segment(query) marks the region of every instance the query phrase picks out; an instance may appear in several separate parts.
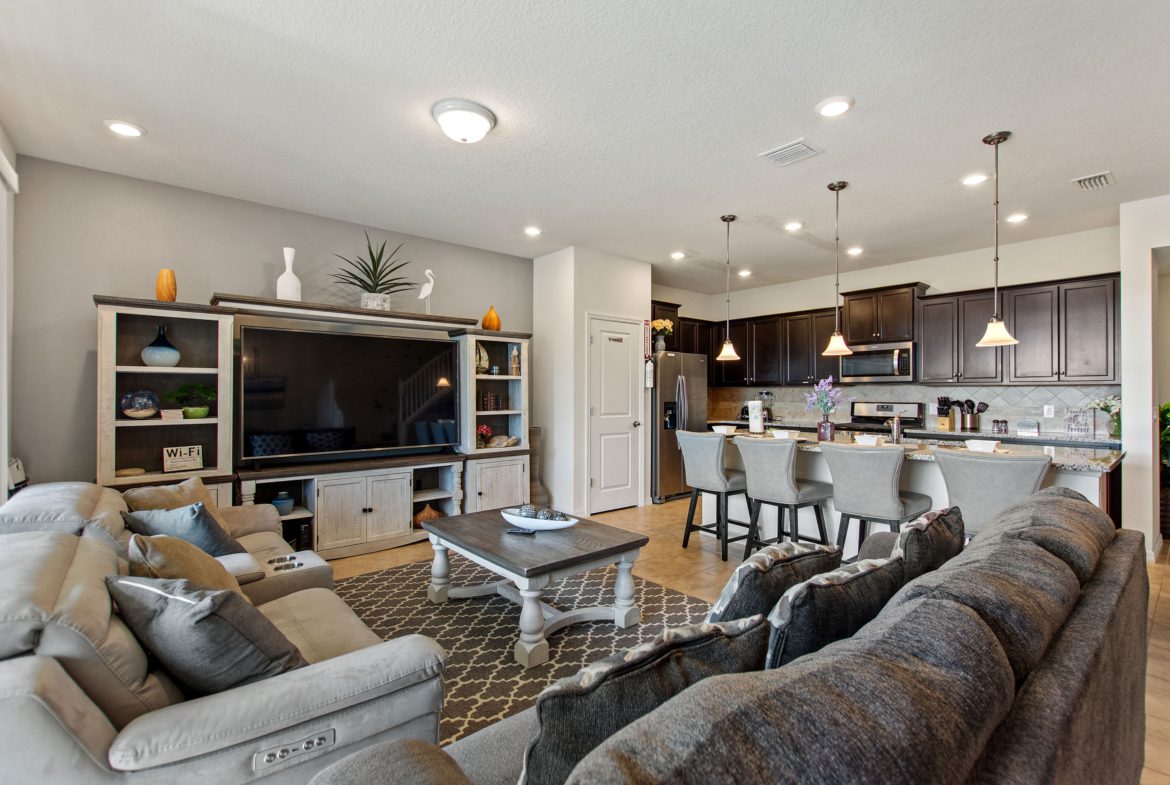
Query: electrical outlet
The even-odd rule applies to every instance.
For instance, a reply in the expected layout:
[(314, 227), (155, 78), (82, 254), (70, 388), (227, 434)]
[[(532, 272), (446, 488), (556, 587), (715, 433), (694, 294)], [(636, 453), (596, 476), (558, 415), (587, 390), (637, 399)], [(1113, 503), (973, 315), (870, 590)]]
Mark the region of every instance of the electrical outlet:
[(1051, 418), (1055, 417), (1055, 406), (1050, 404), (1043, 406), (1043, 416), (1046, 418)]

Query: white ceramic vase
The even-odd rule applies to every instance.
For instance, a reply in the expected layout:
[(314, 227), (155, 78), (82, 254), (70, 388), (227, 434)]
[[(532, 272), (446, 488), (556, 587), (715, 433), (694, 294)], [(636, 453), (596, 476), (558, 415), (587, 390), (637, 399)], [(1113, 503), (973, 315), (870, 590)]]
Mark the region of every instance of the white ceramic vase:
[(286, 247), (283, 249), (285, 264), (285, 272), (280, 275), (277, 281), (277, 298), (281, 300), (301, 301), (301, 282), (299, 278), (293, 271), (293, 265), (295, 254), (295, 248)]
[(363, 309), (388, 311), (391, 310), (391, 294), (363, 292), (361, 295), (360, 306)]

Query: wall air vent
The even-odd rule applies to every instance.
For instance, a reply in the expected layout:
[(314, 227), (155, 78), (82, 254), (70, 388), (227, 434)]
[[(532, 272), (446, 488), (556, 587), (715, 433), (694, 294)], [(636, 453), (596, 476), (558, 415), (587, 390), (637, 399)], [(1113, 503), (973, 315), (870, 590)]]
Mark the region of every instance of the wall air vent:
[(1115, 177), (1111, 171), (1107, 171), (1074, 179), (1071, 182), (1081, 190), (1098, 190), (1115, 184)]
[(766, 159), (779, 166), (785, 166), (793, 164), (824, 152), (810, 145), (802, 138), (760, 154), (759, 157)]

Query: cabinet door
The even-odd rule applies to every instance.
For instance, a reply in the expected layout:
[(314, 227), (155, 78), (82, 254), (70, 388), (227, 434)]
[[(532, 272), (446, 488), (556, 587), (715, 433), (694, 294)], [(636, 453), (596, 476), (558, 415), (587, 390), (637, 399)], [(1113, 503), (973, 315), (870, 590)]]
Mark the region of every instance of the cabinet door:
[(990, 294), (960, 296), (957, 301), (958, 309), (959, 344), (958, 357), (959, 381), (963, 383), (1000, 383), (1002, 379), (1002, 348), (975, 346), (986, 331), (987, 324), (994, 312), (994, 297)]
[(733, 361), (719, 361), (715, 359), (722, 349), (725, 333), (724, 327), (720, 326), (717, 331), (717, 339), (712, 341), (712, 373), (715, 380), (715, 386), (732, 387), (741, 387), (748, 384), (748, 328), (746, 322), (731, 322), (731, 340), (740, 359)]
[(944, 383), (956, 381), (958, 371), (957, 347), (958, 343), (958, 302), (956, 297), (922, 300), (919, 307), (920, 339), (918, 343), (919, 363), (919, 380), (923, 383)]
[(656, 301), (651, 301), (651, 320), (664, 319), (669, 319), (674, 326), (675, 330), (671, 335), (665, 337), (665, 341), (666, 349), (670, 351), (678, 351), (679, 305), (671, 303)]
[(1059, 352), (1060, 359), (1059, 372), (1061, 381), (1070, 383), (1097, 382), (1115, 382), (1119, 378), (1117, 372), (1116, 313), (1117, 291), (1115, 278), (1063, 284), (1059, 286), (1060, 329)]
[(842, 310), (843, 332), (847, 343), (867, 344), (876, 342), (880, 335), (877, 324), (877, 304), (875, 294), (845, 297)]
[(397, 537), (407, 534), (411, 531), (412, 491), (412, 476), (410, 472), (398, 472), (372, 476), (368, 478), (369, 506), (367, 516), (367, 543)]
[(914, 320), (915, 290), (907, 288), (876, 293), (878, 339), (883, 342), (910, 341), (914, 338)]
[(698, 324), (690, 320), (680, 319), (675, 331), (675, 343), (677, 351), (685, 353), (691, 353), (695, 352), (698, 341)]
[(523, 459), (505, 459), (501, 460), (486, 460), (476, 461), (477, 510), (481, 511), (514, 506), (526, 503), (529, 497), (526, 463)]
[(781, 375), (782, 359), (780, 325), (780, 317), (767, 317), (748, 321), (748, 338), (747, 357), (750, 364), (748, 384), (781, 384)]
[(810, 314), (783, 318), (784, 348), (784, 376), (783, 383), (787, 385), (802, 385), (811, 383), (813, 375), (813, 318)]
[(321, 550), (365, 543), (366, 538), (367, 515), (364, 511), (367, 505), (367, 486), (365, 477), (320, 479), (317, 483), (318, 494), (315, 521), (315, 550)]
[(813, 314), (812, 321), (812, 344), (811, 349), (813, 378), (809, 381), (816, 382), (831, 375), (835, 381), (840, 379), (840, 357), (833, 356), (828, 357), (821, 354), (827, 347), (831, 337), (836, 328), (836, 314), (834, 310), (830, 310)]
[(1059, 380), (1058, 331), (1058, 286), (1048, 285), (1012, 290), (1002, 293), (1006, 324), (1010, 333), (1020, 343), (1006, 348), (1007, 381), (1027, 383), (1054, 382)]

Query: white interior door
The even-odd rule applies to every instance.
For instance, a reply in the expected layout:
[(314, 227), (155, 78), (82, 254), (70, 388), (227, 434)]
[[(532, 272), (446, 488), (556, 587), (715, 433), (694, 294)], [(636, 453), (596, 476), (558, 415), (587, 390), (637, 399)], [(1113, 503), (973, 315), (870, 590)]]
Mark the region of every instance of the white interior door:
[(638, 505), (641, 443), (643, 345), (641, 324), (592, 317), (589, 330), (589, 364), (590, 388), (588, 422), (588, 439), (590, 478), (588, 493), (588, 512), (592, 513)]

